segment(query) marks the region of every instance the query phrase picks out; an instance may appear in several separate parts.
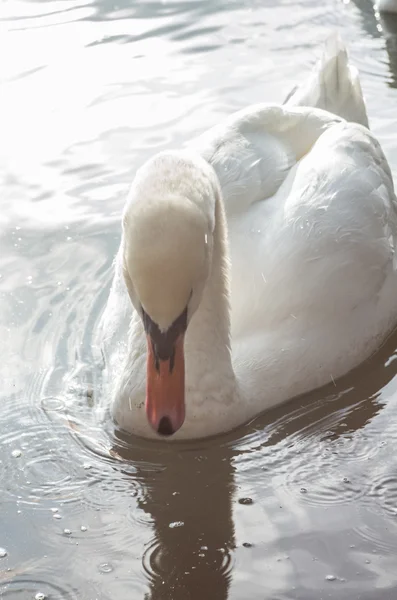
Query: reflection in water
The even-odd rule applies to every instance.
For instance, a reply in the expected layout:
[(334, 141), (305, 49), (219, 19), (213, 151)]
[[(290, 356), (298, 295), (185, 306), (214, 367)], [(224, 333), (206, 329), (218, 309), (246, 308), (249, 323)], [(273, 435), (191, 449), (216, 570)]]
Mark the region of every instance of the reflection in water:
[(146, 546), (143, 556), (143, 567), (150, 584), (149, 600), (177, 600), (209, 598), (227, 600), (232, 564), (232, 554), (234, 546), (234, 529), (232, 516), (233, 470), (231, 463), (232, 451), (226, 446), (219, 449), (216, 443), (209, 448), (204, 445), (173, 448), (152, 447), (143, 443), (141, 447), (135, 445), (118, 452), (126, 459), (139, 466), (140, 461), (149, 461), (159, 467), (155, 477), (151, 474), (145, 482), (145, 493), (138, 505), (153, 518), (154, 535)]
[(392, 13), (380, 13), (374, 10), (374, 0), (351, 0), (360, 12), (361, 18), (361, 24), (366, 34), (372, 38), (379, 39), (384, 39), (390, 73), (390, 78), (387, 83), (391, 88), (397, 88), (397, 15)]
[(385, 40), (387, 53), (388, 55), (391, 78), (389, 84), (392, 88), (397, 88), (397, 14), (383, 13), (378, 15), (380, 27)]
[[(321, 597), (336, 600), (388, 600), (395, 597), (397, 537), (397, 386), (396, 335), (390, 338), (378, 355), (342, 380), (262, 416), (249, 425), (216, 440), (172, 446), (123, 437), (109, 422), (97, 423), (91, 406), (100, 392), (101, 362), (93, 355), (92, 336), (108, 293), (112, 258), (119, 244), (119, 217), (127, 188), (137, 167), (156, 150), (179, 145), (249, 102), (282, 100), (297, 79), (306, 74), (326, 34), (336, 25), (348, 41), (368, 93), (370, 120), (395, 168), (397, 164), (395, 122), (397, 69), (395, 17), (375, 15), (372, 1), (303, 0), (228, 2), (224, 0), (156, 1), (69, 0), (5, 2), (2, 18), (5, 25), (0, 156), (1, 199), (0, 262), (0, 549), (0, 597), (22, 600), (44, 594), (50, 599), (213, 600), (317, 600)], [(87, 385), (93, 388), (94, 398), (87, 397)]]

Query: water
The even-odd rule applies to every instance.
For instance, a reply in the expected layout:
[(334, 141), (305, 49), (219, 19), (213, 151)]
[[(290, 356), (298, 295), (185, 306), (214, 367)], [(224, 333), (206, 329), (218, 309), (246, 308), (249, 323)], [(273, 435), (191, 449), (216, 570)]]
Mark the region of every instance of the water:
[(172, 0), (168, 1), (98, 0), (5, 0), (1, 7), (1, 55), (0, 172), (2, 183), (0, 223), (0, 382), (0, 597), (10, 600), (36, 598), (94, 600), (134, 599), (161, 600), (323, 600), (392, 600), (397, 592), (397, 337), (390, 338), (384, 348), (363, 367), (336, 384), (268, 414), (235, 433), (218, 439), (173, 447), (123, 438), (110, 424), (105, 428), (95, 422), (89, 388), (97, 380), (91, 348), (91, 337), (105, 302), (111, 276), (111, 262), (119, 241), (119, 216), (134, 170), (155, 151), (178, 146), (235, 110), (257, 100), (282, 101), (292, 86), (308, 73), (330, 28), (338, 27), (350, 46), (351, 59), (359, 67), (372, 125), (397, 175), (397, 20), (378, 21), (370, 1), (308, 0)]

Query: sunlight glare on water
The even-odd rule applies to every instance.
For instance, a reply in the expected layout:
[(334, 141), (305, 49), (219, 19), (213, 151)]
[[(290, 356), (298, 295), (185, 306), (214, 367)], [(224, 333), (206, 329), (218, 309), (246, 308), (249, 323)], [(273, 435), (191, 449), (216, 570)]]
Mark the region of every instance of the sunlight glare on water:
[(91, 341), (109, 289), (112, 261), (119, 242), (119, 219), (128, 188), (136, 169), (156, 151), (179, 146), (235, 110), (258, 101), (282, 102), (291, 88), (309, 73), (330, 30), (337, 28), (348, 43), (352, 61), (359, 69), (371, 124), (397, 175), (397, 19), (376, 16), (371, 0), (245, 0), (36, 0), (5, 0), (0, 7), (1, 100), (0, 125), (0, 335), (1, 408), (0, 413), (0, 598), (15, 599), (247, 600), (353, 600), (391, 600), (397, 591), (397, 393), (396, 338), (390, 339), (384, 349), (362, 369), (330, 387), (257, 419), (254, 423), (220, 439), (171, 447), (128, 438), (95, 421), (89, 389), (98, 375)]

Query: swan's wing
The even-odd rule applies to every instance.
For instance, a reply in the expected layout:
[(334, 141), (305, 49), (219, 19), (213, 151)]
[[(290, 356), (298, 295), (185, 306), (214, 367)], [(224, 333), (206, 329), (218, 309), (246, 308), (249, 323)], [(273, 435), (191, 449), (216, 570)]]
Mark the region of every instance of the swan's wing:
[(268, 326), (277, 325), (292, 314), (298, 318), (342, 320), (363, 303), (373, 302), (374, 309), (388, 278), (396, 276), (397, 205), (390, 169), (378, 142), (366, 128), (352, 123), (342, 122), (331, 127), (321, 135), (312, 148), (292, 170), (274, 197), (267, 202), (253, 205), (236, 226), (229, 229), (232, 252), (232, 304), (237, 320), (243, 330), (254, 328), (260, 323)]
[(260, 104), (251, 106), (232, 115), (222, 123), (191, 142), (190, 147), (199, 152), (214, 168), (219, 179), (228, 220), (238, 217), (249, 209), (252, 204), (273, 196), (278, 190), (292, 168), (311, 148), (320, 135), (333, 123), (341, 120), (337, 117), (319, 109), (284, 107), (278, 105)]

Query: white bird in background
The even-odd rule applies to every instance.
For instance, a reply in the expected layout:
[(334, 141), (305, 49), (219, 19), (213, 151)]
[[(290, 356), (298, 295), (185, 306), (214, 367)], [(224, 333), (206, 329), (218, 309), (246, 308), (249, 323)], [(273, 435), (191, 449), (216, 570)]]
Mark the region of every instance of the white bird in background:
[(375, 136), (367, 129), (368, 121), (357, 70), (348, 63), (347, 52), (339, 37), (334, 36), (327, 41), (323, 57), (303, 86), (295, 90), (284, 105), (257, 104), (235, 113), (189, 144), (187, 150), (160, 152), (140, 168), (135, 177), (123, 212), (121, 244), (114, 263), (114, 279), (100, 326), (99, 341), (106, 357), (105, 392), (101, 401), (122, 429), (144, 437), (166, 436), (171, 440), (205, 437), (230, 430), (272, 407), (342, 376), (375, 352), (397, 322), (397, 284), (396, 261), (397, 210), (390, 168)]

